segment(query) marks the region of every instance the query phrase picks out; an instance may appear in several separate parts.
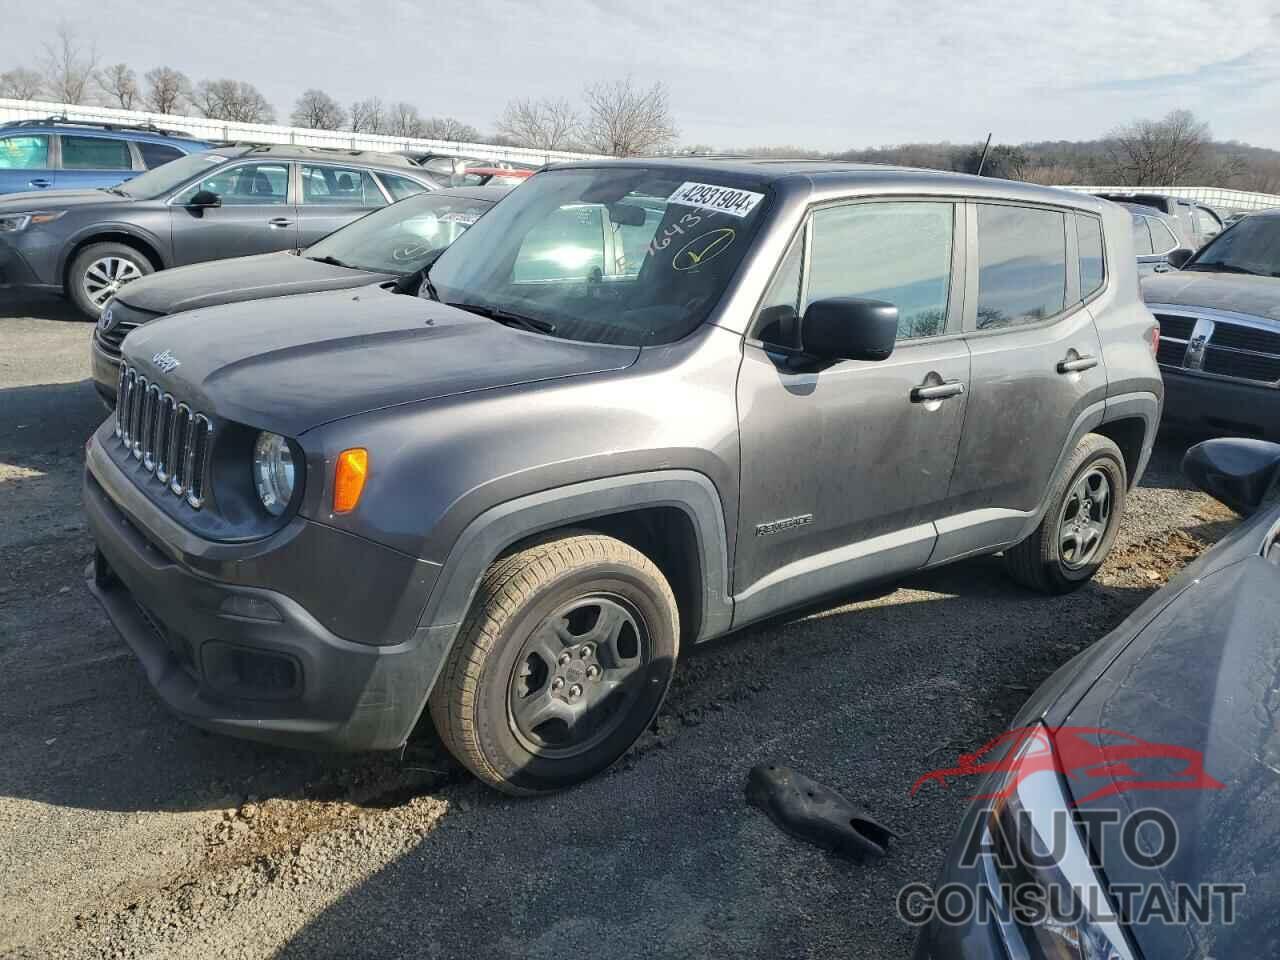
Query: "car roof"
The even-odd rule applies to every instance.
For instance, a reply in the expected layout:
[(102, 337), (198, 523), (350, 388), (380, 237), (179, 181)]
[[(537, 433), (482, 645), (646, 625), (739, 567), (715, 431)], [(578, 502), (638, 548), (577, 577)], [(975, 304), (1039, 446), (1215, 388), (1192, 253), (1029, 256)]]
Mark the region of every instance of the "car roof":
[(514, 189), (514, 185), (487, 185), (446, 187), (430, 192), (431, 196), (446, 195), (495, 203)]
[(667, 170), (694, 180), (728, 174), (752, 178), (766, 185), (793, 183), (830, 191), (845, 188), (852, 189), (905, 191), (913, 187), (923, 187), (934, 193), (953, 192), (957, 194), (1045, 203), (1101, 212), (1104, 202), (1093, 195), (1023, 182), (933, 169), (848, 161), (792, 159), (684, 157), (578, 161), (552, 164), (544, 170), (641, 167), (657, 170)]
[(242, 144), (215, 147), (210, 153), (231, 158), (247, 157), (253, 155), (270, 157), (283, 160), (314, 160), (401, 169), (411, 172), (419, 178), (427, 177), (427, 171), (400, 154), (367, 150), (287, 144)]
[(1113, 201), (1119, 206), (1131, 212), (1136, 215), (1151, 217), (1158, 220), (1171, 221), (1175, 219), (1172, 215), (1167, 214), (1157, 208), (1145, 204), (1122, 201)]
[(41, 133), (62, 133), (82, 131), (122, 138), (163, 142), (176, 139), (194, 146), (211, 142), (196, 137), (185, 131), (163, 128), (148, 124), (122, 124), (106, 122), (72, 120), (65, 117), (51, 117), (43, 119), (34, 119), (11, 121), (0, 124), (0, 132), (19, 130)]

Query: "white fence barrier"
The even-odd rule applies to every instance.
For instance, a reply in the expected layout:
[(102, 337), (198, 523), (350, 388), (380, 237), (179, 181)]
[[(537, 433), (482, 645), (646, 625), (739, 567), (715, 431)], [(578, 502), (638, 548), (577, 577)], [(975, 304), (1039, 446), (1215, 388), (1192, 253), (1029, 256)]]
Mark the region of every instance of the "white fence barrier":
[(1064, 189), (1090, 193), (1139, 192), (1162, 194), (1196, 201), (1227, 212), (1262, 210), (1280, 206), (1280, 196), (1269, 194), (1212, 187), (1114, 186), (1068, 186)]
[(106, 107), (17, 100), (0, 98), (0, 122), (49, 118), (55, 116), (76, 120), (127, 125), (152, 125), (168, 130), (180, 131), (201, 139), (295, 144), (344, 149), (360, 149), (394, 152), (410, 151), (538, 164), (561, 160), (595, 159), (598, 155), (563, 151), (550, 151), (476, 143), (398, 137), (371, 134), (231, 122), (206, 118), (121, 110)]

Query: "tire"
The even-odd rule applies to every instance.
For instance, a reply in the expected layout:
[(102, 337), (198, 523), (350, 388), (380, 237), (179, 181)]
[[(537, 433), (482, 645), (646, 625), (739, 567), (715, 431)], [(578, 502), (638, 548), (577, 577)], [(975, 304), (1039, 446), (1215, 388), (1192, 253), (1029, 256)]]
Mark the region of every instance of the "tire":
[[(91, 320), (97, 320), (106, 301), (117, 290), (131, 281), (154, 272), (151, 262), (142, 252), (131, 246), (116, 242), (92, 243), (78, 253), (72, 261), (67, 273), (66, 292), (73, 303)], [(95, 302), (94, 295), (99, 295), (99, 302)]]
[(429, 710), (439, 735), (455, 758), (483, 781), (509, 794), (528, 795), (555, 791), (589, 779), (619, 760), (653, 721), (669, 687), (678, 651), (679, 623), (677, 604), (667, 581), (649, 558), (616, 538), (576, 530), (536, 544), (494, 563), (486, 574), (429, 699)]
[[(1076, 590), (1090, 580), (1105, 560), (1114, 543), (1126, 501), (1127, 474), (1122, 453), (1113, 441), (1098, 434), (1088, 434), (1080, 441), (1052, 486), (1048, 499), (1049, 506), (1039, 526), (1028, 538), (1004, 552), (1006, 570), (1016, 582), (1042, 593), (1063, 594)], [(1105, 478), (1109, 486), (1105, 525), (1098, 533), (1098, 478)], [(1080, 508), (1082, 501), (1093, 505), (1086, 520)], [(1073, 519), (1079, 519), (1082, 523), (1072, 533)], [(1088, 491), (1088, 497), (1081, 498), (1081, 489)]]

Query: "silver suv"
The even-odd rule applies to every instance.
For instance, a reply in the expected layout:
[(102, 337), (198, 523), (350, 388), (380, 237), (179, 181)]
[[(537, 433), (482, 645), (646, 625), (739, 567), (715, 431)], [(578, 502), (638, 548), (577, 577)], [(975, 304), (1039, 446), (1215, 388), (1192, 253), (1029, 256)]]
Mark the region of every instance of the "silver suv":
[(592, 162), (539, 171), (439, 256), (416, 299), (375, 287), (213, 307), (143, 326), (125, 340), (117, 413), (88, 443), (85, 501), (97, 548), (95, 590), (167, 703), (198, 724), (233, 734), (307, 746), (390, 749), (402, 745), (425, 709), (457, 758), (486, 782), (518, 794), (558, 789), (599, 772), (621, 756), (656, 716), (681, 648), (869, 582), (1003, 550), (1013, 578), (1041, 592), (1066, 592), (1086, 583), (1109, 553), (1129, 491), (1146, 466), (1162, 403), (1154, 320), (1139, 297), (1129, 213), (1094, 197), (1003, 181), (869, 165), (693, 160)]

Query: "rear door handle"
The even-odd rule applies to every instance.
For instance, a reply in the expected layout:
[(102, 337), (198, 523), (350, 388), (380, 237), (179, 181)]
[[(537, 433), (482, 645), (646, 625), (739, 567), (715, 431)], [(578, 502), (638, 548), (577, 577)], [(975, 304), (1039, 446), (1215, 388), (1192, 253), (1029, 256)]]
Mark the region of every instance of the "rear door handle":
[(29, 181), (29, 186), (41, 189), (47, 188), (51, 185), (51, 181), (45, 178), (38, 178)]
[(276, 229), (286, 227), (292, 224), (292, 220), (285, 218), (279, 217), (268, 221), (269, 227)]
[(1095, 356), (1086, 355), (1062, 360), (1057, 364), (1056, 369), (1059, 374), (1066, 374), (1088, 370), (1098, 366), (1098, 360)]
[(918, 386), (912, 389), (910, 396), (911, 401), (918, 403), (941, 400), (961, 395), (965, 392), (965, 384), (957, 379), (938, 384), (923, 386)]

